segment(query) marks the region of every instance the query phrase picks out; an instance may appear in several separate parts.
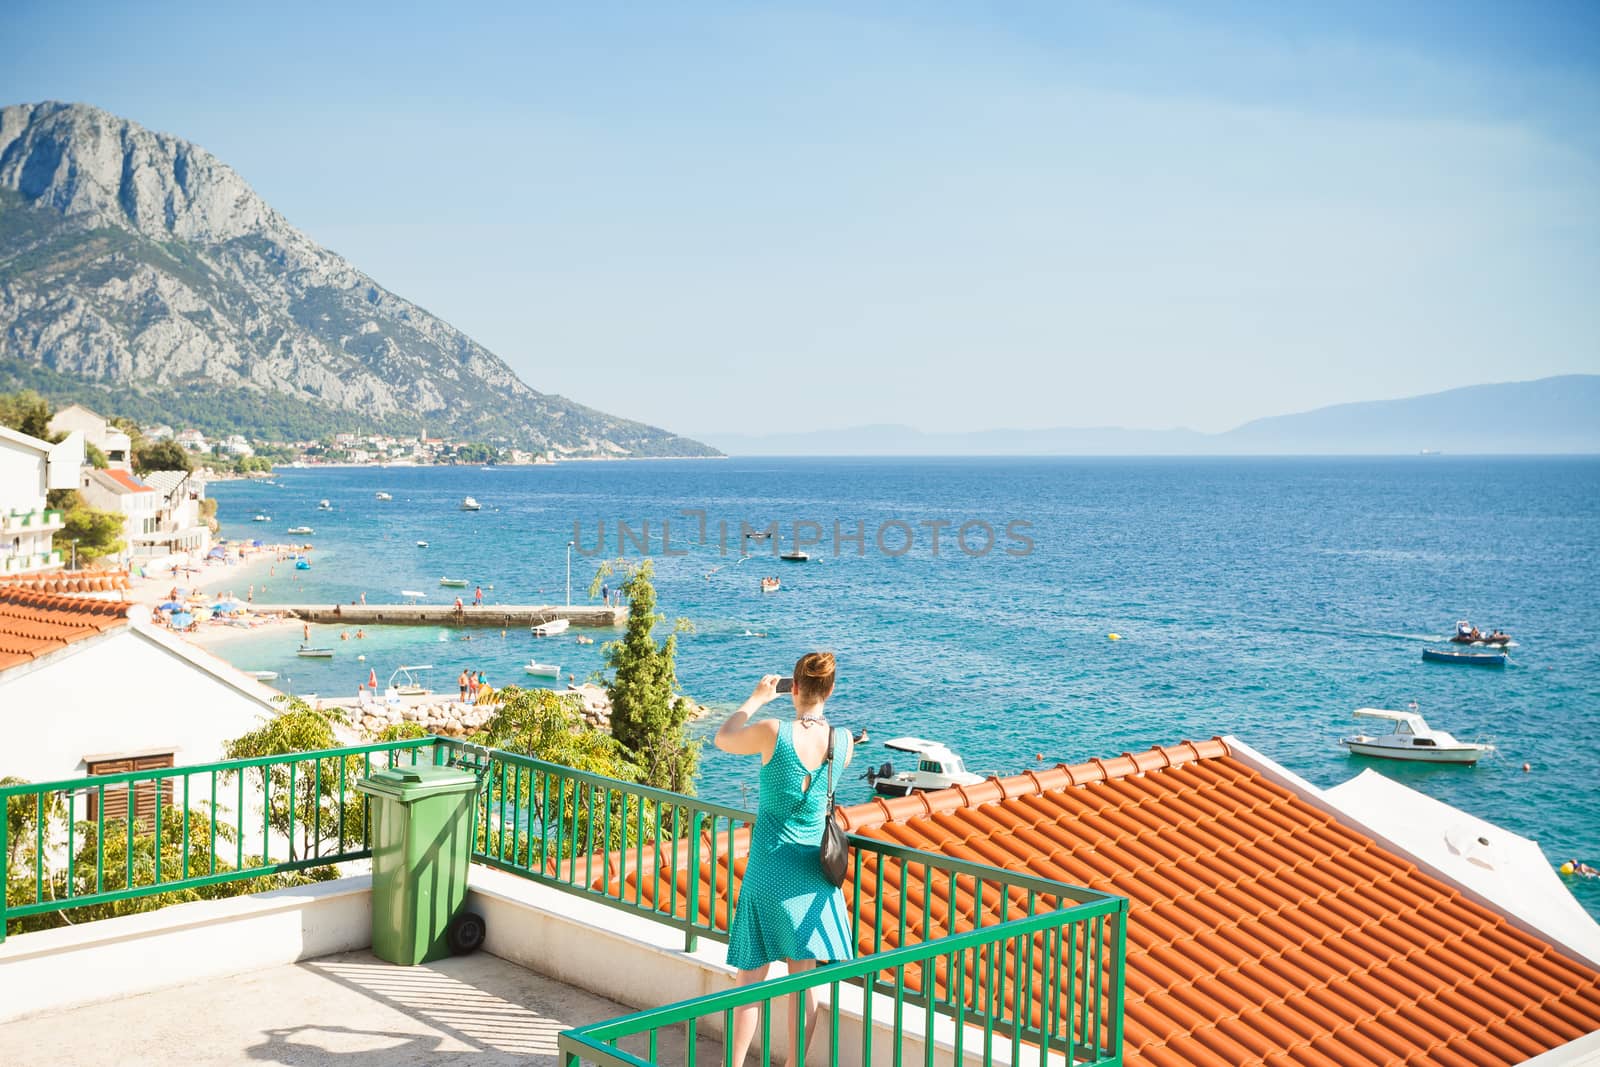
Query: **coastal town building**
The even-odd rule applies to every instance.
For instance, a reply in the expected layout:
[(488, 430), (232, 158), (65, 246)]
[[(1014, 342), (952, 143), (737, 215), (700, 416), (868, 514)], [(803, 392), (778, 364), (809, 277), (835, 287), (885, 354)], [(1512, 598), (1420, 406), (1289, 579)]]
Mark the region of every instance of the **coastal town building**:
[(70, 432), (61, 442), (51, 443), (0, 425), (0, 575), (14, 575), (62, 568), (63, 557), (53, 544), (54, 535), (63, 528), (63, 512), (47, 507), (49, 491), (76, 488), (84, 453), (82, 433)]
[(254, 455), (254, 449), (246, 439), (241, 434), (233, 434), (224, 439), (219, 446), (223, 451), (235, 456), (245, 457)]
[(81, 433), (85, 442), (99, 449), (110, 467), (131, 470), (131, 440), (128, 434), (112, 425), (108, 420), (82, 405), (73, 404), (56, 412), (49, 421), (48, 427), (52, 434), (63, 435), (76, 431)]
[(86, 466), (82, 468), (79, 491), (82, 498), (91, 508), (118, 513), (123, 517), (123, 524), (121, 561), (125, 562), (139, 553), (138, 546), (156, 533), (159, 524), (160, 500), (158, 494), (129, 471), (111, 468), (102, 469)]
[(193, 429), (185, 429), (175, 434), (173, 439), (181, 446), (188, 450), (198, 452), (211, 452), (211, 446), (205, 437), (200, 431)]
[(176, 431), (168, 424), (159, 424), (154, 426), (144, 427), (140, 431), (144, 438), (151, 441), (159, 441), (173, 439)]
[(205, 762), (221, 758), (224, 743), (253, 729), (274, 707), (275, 692), (219, 659), (152, 624), (147, 608), (122, 602), (22, 588), (0, 583), (0, 728), (29, 742), (0, 748), (0, 776), (45, 781), (90, 774)]
[(153, 533), (134, 538), (134, 556), (144, 559), (203, 551), (209, 543), (211, 532), (204, 515), (203, 503), (206, 498), (206, 482), (198, 472), (169, 470), (149, 472), (142, 480), (157, 495), (159, 500), (156, 527)]

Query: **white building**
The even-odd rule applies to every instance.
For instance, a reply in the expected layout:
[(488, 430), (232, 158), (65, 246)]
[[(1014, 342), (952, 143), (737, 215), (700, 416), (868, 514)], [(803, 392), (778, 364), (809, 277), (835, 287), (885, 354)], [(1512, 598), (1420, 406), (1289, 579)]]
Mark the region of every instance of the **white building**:
[(131, 441), (129, 435), (113, 426), (104, 418), (82, 405), (73, 404), (57, 412), (49, 421), (48, 428), (54, 434), (66, 434), (76, 431), (81, 433), (86, 443), (95, 446), (105, 455), (109, 466), (126, 470), (131, 468)]
[(236, 434), (227, 437), (221, 444), (222, 449), (231, 455), (247, 457), (254, 455), (254, 449), (242, 435)]
[(210, 529), (202, 513), (206, 484), (197, 473), (185, 471), (152, 471), (142, 480), (159, 498), (157, 527), (154, 534), (139, 539), (135, 546), (135, 554), (142, 558), (200, 551), (209, 544)]
[(27, 742), (0, 748), (0, 775), (40, 781), (220, 759), (224, 743), (253, 730), (273, 709), (275, 692), (215, 657), (148, 623), (148, 609), (133, 605), (0, 587), (0, 627), (9, 637), (0, 650), (0, 728)]
[(61, 568), (63, 559), (52, 543), (54, 534), (63, 528), (62, 512), (47, 508), (47, 493), (52, 490), (78, 488), (78, 470), (83, 462), (83, 438), (81, 433), (71, 432), (63, 441), (53, 444), (0, 425), (0, 576)]
[(122, 559), (156, 554), (148, 546), (159, 530), (161, 498), (158, 494), (128, 471), (117, 469), (99, 469), (85, 466), (81, 471), (80, 494), (90, 507), (120, 513), (124, 518), (123, 539), (125, 546)]
[(204, 436), (199, 430), (187, 429), (176, 434), (173, 439), (181, 446), (190, 451), (203, 452), (211, 451), (211, 447)]

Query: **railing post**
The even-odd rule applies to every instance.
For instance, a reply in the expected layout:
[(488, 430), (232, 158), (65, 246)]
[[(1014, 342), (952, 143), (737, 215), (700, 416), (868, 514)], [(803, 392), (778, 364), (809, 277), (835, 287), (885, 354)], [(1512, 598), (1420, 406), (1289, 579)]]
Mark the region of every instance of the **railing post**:
[(1112, 1056), (1110, 1063), (1120, 1065), (1123, 1061), (1123, 1040), (1125, 973), (1127, 926), (1129, 913), (1129, 900), (1124, 896), (1119, 902), (1114, 918), (1114, 958), (1111, 977), (1112, 983), (1109, 1017), (1110, 1028), (1109, 1043)]
[(697, 810), (692, 813), (690, 832), (690, 848), (688, 868), (689, 881), (686, 906), (686, 918), (687, 926), (685, 931), (684, 950), (687, 954), (693, 952), (698, 948), (698, 937), (693, 928), (698, 918), (700, 871), (700, 835), (703, 816), (703, 812)]
[(7, 918), (8, 884), (10, 875), (8, 829), (10, 797), (5, 795), (0, 795), (0, 944), (4, 943), (6, 936)]

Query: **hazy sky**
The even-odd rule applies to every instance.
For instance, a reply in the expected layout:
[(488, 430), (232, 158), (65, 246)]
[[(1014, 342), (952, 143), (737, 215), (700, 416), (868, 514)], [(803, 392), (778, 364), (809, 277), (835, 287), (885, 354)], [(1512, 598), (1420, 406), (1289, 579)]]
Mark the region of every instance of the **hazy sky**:
[(69, 99), (96, 104), (214, 151), (310, 236), (498, 352), (534, 387), (684, 432), (790, 430), (897, 421), (928, 429), (1113, 425), (1222, 429), (1254, 416), (1481, 382), (1600, 370), (1600, 3), (1560, 2), (1115, 4), (1029, 3), (530, 5), (474, 5), (471, 17), (407, 4), (85, 5), (10, 1), (0, 42), (0, 103)]

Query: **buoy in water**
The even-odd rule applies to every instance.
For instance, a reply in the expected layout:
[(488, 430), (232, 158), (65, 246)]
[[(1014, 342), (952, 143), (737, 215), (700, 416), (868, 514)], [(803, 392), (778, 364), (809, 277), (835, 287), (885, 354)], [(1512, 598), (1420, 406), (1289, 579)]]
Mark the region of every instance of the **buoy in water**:
[(367, 659), (364, 654), (357, 657), (358, 662), (363, 662)]
[(1526, 773), (1531, 771), (1531, 764), (1526, 762), (1522, 766), (1522, 771)]
[(1107, 635), (1109, 640), (1116, 641), (1120, 640), (1121, 638), (1120, 634), (1112, 632)]

